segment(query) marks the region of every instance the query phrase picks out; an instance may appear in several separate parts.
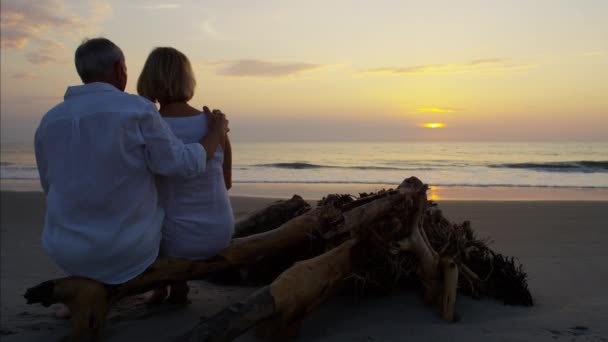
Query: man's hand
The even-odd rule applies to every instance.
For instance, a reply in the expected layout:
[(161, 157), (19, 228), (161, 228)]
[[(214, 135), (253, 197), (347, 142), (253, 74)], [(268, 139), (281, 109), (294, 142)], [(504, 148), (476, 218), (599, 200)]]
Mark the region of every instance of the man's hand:
[(228, 130), (228, 121), (223, 113), (219, 110), (210, 111), (208, 107), (204, 106), (202, 112), (206, 115), (209, 129), (209, 131), (207, 135), (201, 139), (200, 143), (205, 148), (207, 160), (210, 160), (213, 156), (218, 146), (220, 146), (224, 149), (225, 142)]
[(222, 110), (215, 109), (212, 111), (206, 106), (204, 106), (203, 109), (204, 114), (206, 114), (209, 124), (210, 132), (214, 131), (224, 137), (230, 130), (228, 126), (229, 121), (226, 118), (225, 114), (220, 111)]
[(215, 133), (220, 125), (224, 128), (217, 133), (222, 135), (219, 136), (219, 143), (223, 150), (224, 154), (224, 161), (223, 168), (224, 180), (227, 190), (231, 189), (232, 185), (232, 149), (230, 141), (227, 134), (230, 130), (228, 126), (228, 121), (223, 113), (219, 110), (215, 109), (212, 112), (207, 106), (202, 107), (204, 113), (208, 119), (210, 134), (213, 130)]

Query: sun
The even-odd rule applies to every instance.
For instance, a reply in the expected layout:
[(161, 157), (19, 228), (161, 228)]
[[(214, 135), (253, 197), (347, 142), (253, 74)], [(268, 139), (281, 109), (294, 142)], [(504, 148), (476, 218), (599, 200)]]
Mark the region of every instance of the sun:
[(422, 127), (427, 128), (442, 128), (446, 126), (444, 123), (426, 123), (422, 125)]

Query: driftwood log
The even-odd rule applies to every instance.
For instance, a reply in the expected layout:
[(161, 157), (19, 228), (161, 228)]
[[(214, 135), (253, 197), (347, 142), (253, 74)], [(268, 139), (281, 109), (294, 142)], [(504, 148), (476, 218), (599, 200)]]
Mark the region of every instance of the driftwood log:
[(305, 316), (338, 290), (354, 290), (360, 294), (376, 291), (388, 291), (405, 283), (419, 285), (427, 302), (437, 308), (443, 318), (451, 322), (455, 317), (454, 306), (458, 292), (477, 298), (485, 296), (501, 300), (508, 304), (533, 305), (526, 283), (526, 273), (514, 260), (495, 253), (487, 247), (485, 241), (475, 238), (469, 223), (453, 224), (444, 218), (437, 206), (426, 199), (427, 186), (415, 177), (406, 179), (397, 189), (362, 195), (357, 200), (349, 195), (330, 195), (324, 198), (312, 209), (298, 196), (255, 213), (236, 231), (239, 236), (222, 252), (214, 258), (202, 261), (193, 261), (171, 258), (160, 258), (144, 273), (124, 284), (109, 286), (88, 279), (69, 277), (48, 281), (27, 290), (25, 296), (29, 303), (41, 303), (46, 306), (59, 302), (65, 303), (72, 311), (72, 340), (78, 340), (89, 333), (94, 339), (99, 337), (109, 308), (119, 299), (177, 281), (203, 278), (231, 270), (250, 270), (237, 273), (251, 280), (250, 274), (255, 272), (254, 281), (266, 284), (247, 298), (229, 307), (207, 320), (203, 320), (179, 341), (230, 341), (255, 326), (259, 336), (279, 341), (295, 336)]
[(233, 237), (236, 238), (252, 235), (274, 229), (293, 218), (302, 214), (310, 209), (310, 204), (298, 195), (293, 195), (291, 199), (277, 201), (264, 208), (258, 210), (237, 221), (235, 225), (235, 233)]

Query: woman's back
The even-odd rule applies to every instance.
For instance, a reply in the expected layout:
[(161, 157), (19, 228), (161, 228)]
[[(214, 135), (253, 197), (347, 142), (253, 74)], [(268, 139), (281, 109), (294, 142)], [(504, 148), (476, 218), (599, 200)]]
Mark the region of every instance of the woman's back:
[[(165, 255), (193, 259), (203, 259), (213, 256), (226, 247), (230, 240), (234, 229), (234, 218), (224, 179), (223, 169), (224, 153), (219, 146), (212, 158), (207, 161), (205, 172), (195, 177), (165, 177), (159, 178), (158, 185), (161, 205), (165, 208), (165, 218), (163, 228), (163, 239), (161, 245), (161, 252)], [(208, 133), (207, 116), (201, 113), (197, 115), (178, 117), (164, 117), (174, 134), (186, 143), (199, 141)]]

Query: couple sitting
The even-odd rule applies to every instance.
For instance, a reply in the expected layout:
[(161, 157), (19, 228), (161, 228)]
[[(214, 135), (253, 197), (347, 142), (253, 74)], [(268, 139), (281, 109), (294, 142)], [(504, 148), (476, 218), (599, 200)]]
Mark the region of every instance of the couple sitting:
[[(138, 96), (125, 93), (127, 74), (124, 56), (119, 47), (104, 37), (86, 41), (76, 49), (75, 62), (77, 71), (84, 84), (68, 88), (63, 102), (52, 109), (43, 117), (35, 136), (35, 149), (41, 184), (47, 196), (47, 210), (42, 238), (43, 248), (61, 268), (71, 275), (89, 278), (108, 284), (123, 283), (142, 273), (160, 255), (196, 259), (212, 257), (228, 245), (234, 229), (233, 214), (227, 191), (231, 186), (231, 149), (228, 137), (228, 122), (221, 111), (198, 110), (187, 103), (194, 96), (195, 80), (190, 63), (185, 55), (172, 48), (156, 48), (148, 57), (137, 84)], [(174, 302), (186, 302), (188, 289), (186, 283), (172, 284), (169, 299)], [(150, 300), (161, 301), (167, 297), (166, 289), (157, 289)], [(160, 104), (160, 114), (155, 105), (156, 101)]]

